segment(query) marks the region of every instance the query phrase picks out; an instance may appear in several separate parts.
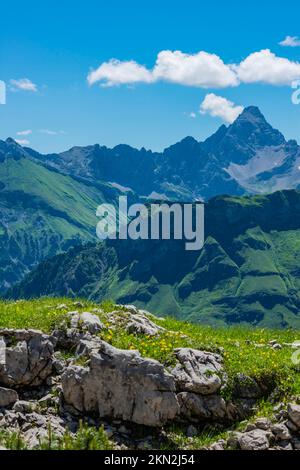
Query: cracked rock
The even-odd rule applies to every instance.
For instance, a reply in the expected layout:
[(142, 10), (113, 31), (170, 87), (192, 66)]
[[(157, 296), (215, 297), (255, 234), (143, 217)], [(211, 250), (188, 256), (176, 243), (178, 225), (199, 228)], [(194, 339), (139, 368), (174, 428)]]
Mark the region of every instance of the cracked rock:
[(178, 362), (174, 369), (171, 372), (175, 380), (177, 390), (198, 393), (204, 395), (214, 394), (221, 388), (223, 381), (223, 373), (222, 358), (220, 355), (188, 348), (180, 348), (175, 350), (175, 355)]
[(179, 406), (175, 393), (175, 386), (173, 378), (158, 361), (142, 358), (137, 351), (120, 350), (111, 346), (103, 341), (89, 342), (82, 341), (89, 356), (89, 363), (87, 367), (71, 365), (64, 370), (62, 377), (63, 396), (66, 403), (81, 412), (92, 413), (97, 413), (100, 418), (119, 419), (149, 426), (161, 426), (167, 422), (173, 420), (179, 411)]

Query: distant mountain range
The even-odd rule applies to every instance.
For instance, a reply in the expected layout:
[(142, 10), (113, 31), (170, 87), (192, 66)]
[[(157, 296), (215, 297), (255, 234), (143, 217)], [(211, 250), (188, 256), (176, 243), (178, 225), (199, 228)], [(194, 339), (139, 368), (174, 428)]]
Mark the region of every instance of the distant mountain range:
[(246, 193), (264, 193), (282, 189), (294, 189), (300, 186), (300, 148), (295, 141), (286, 141), (282, 134), (269, 125), (257, 107), (252, 106), (245, 109), (233, 124), (228, 127), (224, 125), (204, 142), (197, 142), (194, 138), (188, 137), (166, 149), (161, 153), (154, 153), (144, 149), (138, 150), (126, 145), (119, 145), (111, 149), (104, 146), (96, 145), (85, 147), (76, 147), (60, 154), (41, 155), (29, 149), (26, 150), (32, 157), (48, 167), (53, 168), (63, 174), (94, 183), (99, 181), (108, 183), (124, 191), (132, 191), (141, 196), (181, 200), (200, 199), (206, 200), (219, 194), (240, 195)]
[[(258, 108), (252, 106), (245, 109), (232, 125), (222, 127), (203, 143), (189, 137), (159, 153), (120, 145), (112, 149), (98, 145), (75, 147), (63, 153), (43, 155), (29, 148), (23, 148), (12, 139), (0, 142), (0, 293), (5, 291), (27, 276), (22, 286), (8, 292), (17, 295), (48, 292), (88, 295), (97, 298), (109, 295), (121, 301), (137, 301), (153, 310), (191, 317), (214, 323), (230, 322), (237, 318), (256, 323), (264, 322), (269, 307), (264, 302), (264, 291), (270, 287), (269, 293), (275, 292), (271, 307), (285, 305), (284, 312), (276, 308), (277, 324), (293, 324), (299, 299), (292, 292), (297, 291), (298, 273), (296, 265), (299, 234), (298, 229), (290, 236), (284, 226), (274, 226), (272, 230), (280, 231), (279, 238), (263, 226), (261, 216), (269, 218), (277, 214), (272, 202), (272, 212), (267, 211), (272, 201), (279, 201), (279, 215), (288, 208), (288, 216), (293, 219), (291, 199), (298, 201), (299, 192), (276, 193), (268, 198), (235, 198), (247, 194), (271, 193), (278, 190), (300, 188), (300, 149), (295, 141), (286, 141), (281, 133), (268, 124)], [(166, 249), (162, 245), (137, 243), (136, 247), (106, 243), (95, 246), (96, 208), (102, 202), (116, 203), (120, 194), (127, 194), (133, 203), (139, 200), (164, 199), (185, 201), (202, 199), (208, 201), (208, 208), (223, 208), (209, 221), (205, 248), (199, 254), (199, 259), (182, 250), (178, 242)], [(236, 238), (235, 231), (227, 240), (224, 227), (247, 208), (246, 214), (250, 219)], [(166, 265), (173, 267), (175, 279), (163, 279), (164, 267), (159, 260), (164, 249)], [(49, 259), (46, 276), (45, 264), (31, 275), (31, 271), (44, 259)], [(255, 278), (255, 294), (250, 302), (248, 295)], [(262, 280), (264, 286), (256, 301), (257, 286)], [(230, 198), (210, 199), (223, 194), (234, 196)], [(55, 255), (66, 252), (70, 248), (74, 250), (60, 257), (51, 259)], [(249, 239), (250, 247), (238, 251)], [(104, 278), (98, 279), (100, 262)], [(149, 248), (153, 255), (153, 263), (149, 261)], [(91, 242), (89, 249), (80, 246)], [(107, 276), (111, 265), (113, 275)]]
[(105, 184), (92, 185), (75, 179), (48, 168), (35, 159), (24, 149), (9, 138), (6, 142), (0, 142), (0, 293), (16, 282), (44, 259), (64, 251), (73, 246), (95, 240), (95, 228), (97, 221), (95, 214), (97, 205), (105, 201), (114, 202), (119, 194), (118, 190)]
[(191, 321), (220, 326), (240, 323), (273, 328), (300, 327), (300, 191), (291, 190), (276, 192), (267, 196), (215, 197), (207, 203), (205, 213), (206, 241), (203, 249), (199, 251), (184, 251), (184, 241), (137, 240), (117, 241), (112, 240), (82, 247), (76, 247), (67, 253), (59, 255), (43, 263), (7, 294), (9, 298), (27, 298), (45, 295), (68, 296), (80, 296), (96, 300), (107, 298), (122, 303), (132, 303), (160, 315), (171, 315)]

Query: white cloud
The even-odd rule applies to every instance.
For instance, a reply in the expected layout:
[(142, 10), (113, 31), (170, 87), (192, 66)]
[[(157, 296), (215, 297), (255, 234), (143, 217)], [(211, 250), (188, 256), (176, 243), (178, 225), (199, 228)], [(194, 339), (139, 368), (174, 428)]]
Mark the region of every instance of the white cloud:
[(31, 134), (32, 132), (32, 130), (28, 130), (30, 129), (22, 131), (17, 132), (17, 135), (20, 136), (26, 136)]
[[(138, 83), (145, 83), (149, 84), (161, 81), (202, 88), (223, 88), (237, 86), (241, 83), (264, 83), (274, 85), (291, 85), (292, 81), (300, 78), (300, 63), (282, 57), (278, 57), (268, 49), (252, 53), (238, 64), (227, 64), (217, 55), (201, 51), (195, 54), (187, 54), (180, 51), (165, 50), (158, 53), (154, 67), (150, 70), (134, 61), (120, 61), (115, 59), (102, 63), (99, 68), (90, 72), (87, 77), (88, 83), (92, 85), (98, 82), (103, 86), (116, 86), (124, 84), (130, 85)], [(293, 37), (294, 43), (297, 38)]]
[(205, 88), (222, 88), (232, 86), (236, 86), (238, 82), (236, 75), (230, 66), (226, 65), (217, 55), (208, 53), (203, 51), (193, 55), (183, 53), (180, 51), (173, 51), (167, 50), (162, 51), (158, 54), (155, 66), (153, 70), (153, 75), (156, 80), (162, 80), (189, 86)]
[(10, 80), (10, 83), (12, 90), (19, 90), (36, 92), (38, 91), (37, 86), (36, 84), (35, 84), (30, 80), (26, 78), (22, 78), (17, 80), (13, 79)]
[(28, 140), (24, 139), (16, 139), (16, 141), (19, 145), (26, 146), (30, 144), (30, 142)]
[(251, 54), (235, 68), (240, 80), (245, 83), (257, 83), (259, 82), (274, 85), (290, 85), (292, 81), (300, 78), (300, 63), (291, 61), (285, 58), (278, 57), (268, 49), (266, 49)]
[(114, 86), (124, 84), (134, 84), (139, 82), (148, 83), (153, 82), (153, 78), (152, 73), (143, 66), (133, 61), (125, 61), (123, 62), (116, 59), (112, 59), (108, 62), (105, 62), (99, 66), (96, 70), (92, 70), (88, 75), (87, 79), (89, 84), (92, 85), (99, 81), (104, 86)]
[(200, 114), (208, 114), (214, 117), (219, 117), (228, 123), (232, 123), (241, 113), (245, 109), (241, 106), (235, 106), (234, 103), (223, 97), (216, 95), (212, 93), (206, 95), (203, 101), (200, 106)]
[(56, 131), (48, 129), (40, 129), (39, 132), (43, 134), (54, 136), (59, 135), (65, 135), (66, 133), (66, 132), (62, 130), (58, 131)]
[(219, 88), (238, 85), (238, 81), (234, 72), (217, 55), (208, 53), (203, 51), (193, 55), (186, 54), (179, 51), (171, 51), (168, 50), (159, 52), (154, 68), (150, 70), (134, 61), (121, 61), (113, 59), (100, 65), (98, 69), (91, 71), (88, 75), (87, 80), (90, 85), (100, 82), (104, 86), (114, 86), (124, 84), (147, 83), (151, 83), (159, 81), (166, 81), (183, 85), (206, 88), (210, 87)]
[(278, 44), (285, 47), (299, 47), (300, 45), (300, 39), (297, 37), (299, 36), (286, 36), (286, 38)]
[(196, 113), (194, 112), (190, 112), (189, 115), (189, 117), (195, 119), (196, 117)]

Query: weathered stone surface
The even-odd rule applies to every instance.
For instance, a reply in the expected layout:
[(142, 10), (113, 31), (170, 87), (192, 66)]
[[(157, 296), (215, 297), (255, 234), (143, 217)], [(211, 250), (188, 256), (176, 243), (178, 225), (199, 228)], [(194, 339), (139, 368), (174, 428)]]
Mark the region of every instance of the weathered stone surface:
[[(76, 328), (62, 328), (60, 327), (53, 331), (52, 335), (56, 339), (57, 343), (57, 347), (67, 350), (71, 350), (75, 348), (79, 344), (81, 340), (91, 340), (93, 339), (92, 335), (88, 332), (84, 332), (80, 331)], [(55, 362), (56, 365), (56, 361)]]
[(271, 424), (270, 420), (266, 418), (260, 417), (262, 418), (258, 418), (255, 422), (255, 426), (260, 429), (264, 430), (268, 430), (270, 428)]
[(160, 426), (168, 421), (173, 420), (179, 411), (179, 406), (175, 393), (175, 386), (173, 378), (158, 361), (142, 358), (137, 351), (128, 351), (117, 349), (102, 341), (88, 342), (82, 341), (84, 352), (89, 354), (90, 363), (88, 367), (83, 367), (71, 365), (65, 369), (62, 375), (62, 381), (63, 393), (65, 402), (81, 412), (96, 413), (102, 418), (120, 419), (150, 426)]
[(291, 435), (290, 431), (287, 426), (283, 423), (277, 423), (273, 425), (272, 424), (271, 429), (272, 432), (275, 436), (277, 441), (278, 440), (289, 440), (291, 439)]
[(4, 407), (8, 407), (14, 404), (18, 399), (18, 395), (16, 391), (14, 390), (1, 387), (0, 388), (0, 408)]
[(154, 336), (167, 330), (157, 325), (147, 316), (146, 312), (139, 310), (133, 306), (129, 305), (124, 307), (124, 309), (120, 310), (114, 311), (108, 314), (108, 319), (111, 324), (116, 324), (120, 325), (129, 333), (141, 334), (150, 336)]
[(212, 444), (209, 448), (209, 450), (218, 451), (223, 451), (225, 449), (226, 441), (222, 439), (220, 439), (220, 440)]
[(224, 400), (221, 396), (217, 395), (203, 396), (188, 392), (180, 392), (177, 396), (180, 407), (180, 415), (184, 418), (194, 422), (201, 421), (213, 420), (215, 421), (224, 419), (226, 415), (226, 404)]
[(171, 372), (175, 380), (177, 390), (198, 393), (203, 395), (207, 395), (215, 393), (221, 388), (223, 375), (222, 357), (220, 355), (188, 348), (175, 349), (175, 354), (178, 362), (174, 369)]
[(288, 407), (288, 415), (290, 419), (297, 427), (298, 428), (300, 428), (300, 405), (294, 404), (289, 404)]
[(43, 428), (32, 428), (23, 433), (23, 438), (24, 440), (29, 449), (34, 449), (39, 447), (41, 443), (47, 441), (48, 437), (49, 434), (47, 430)]
[(242, 434), (241, 432), (234, 431), (230, 433), (228, 438), (227, 441), (227, 445), (230, 449), (235, 450), (239, 448), (239, 439), (241, 438)]
[(35, 330), (17, 330), (1, 329), (0, 335), (4, 340), (6, 344), (6, 363), (0, 365), (0, 384), (11, 387), (28, 386), (36, 386), (41, 385), (52, 372), (53, 355), (54, 349), (55, 339), (52, 337)]
[(269, 447), (269, 441), (266, 432), (262, 430), (258, 429), (245, 433), (242, 433), (239, 437), (238, 442), (241, 449), (242, 450), (256, 451), (257, 450), (267, 450)]
[(20, 401), (16, 401), (13, 407), (13, 409), (15, 412), (26, 413), (31, 413), (37, 410), (38, 406), (37, 403), (29, 401), (23, 400), (18, 400)]
[(98, 316), (89, 312), (84, 312), (80, 313), (76, 312), (69, 312), (68, 316), (70, 319), (72, 329), (79, 329), (80, 331), (84, 331), (88, 332), (93, 335), (98, 333), (105, 328), (104, 324), (100, 320)]
[(164, 331), (164, 328), (157, 325), (144, 315), (139, 313), (135, 314), (131, 314), (128, 322), (125, 328), (128, 333), (142, 334), (150, 336), (154, 336)]

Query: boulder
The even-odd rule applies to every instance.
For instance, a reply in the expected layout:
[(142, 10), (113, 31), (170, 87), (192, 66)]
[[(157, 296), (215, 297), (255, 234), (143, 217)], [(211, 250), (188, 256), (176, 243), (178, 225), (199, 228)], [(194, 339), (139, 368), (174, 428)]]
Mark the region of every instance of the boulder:
[(291, 435), (290, 431), (287, 426), (283, 423), (277, 423), (273, 425), (272, 424), (271, 429), (272, 432), (275, 436), (276, 440), (282, 440), (286, 441), (291, 439), (292, 436)]
[(1, 387), (0, 388), (0, 408), (8, 407), (14, 404), (18, 399), (18, 395), (16, 391), (9, 389)]
[(114, 324), (118, 324), (122, 326), (128, 333), (141, 334), (151, 336), (155, 336), (167, 330), (157, 325), (151, 320), (148, 317), (143, 311), (139, 311), (136, 307), (130, 306), (126, 306), (126, 310), (120, 310), (114, 311), (108, 314), (108, 318), (110, 323)]
[(47, 378), (52, 372), (53, 358), (55, 339), (52, 337), (35, 330), (18, 330), (0, 329), (0, 335), (4, 340), (6, 344), (5, 357), (5, 364), (0, 364), (0, 384), (9, 387), (38, 386), (44, 383)]
[(261, 417), (255, 421), (255, 426), (260, 429), (264, 430), (268, 430), (269, 429), (271, 425), (271, 421), (267, 418)]
[(221, 396), (217, 395), (203, 396), (188, 392), (180, 392), (177, 396), (180, 407), (180, 416), (188, 420), (193, 422), (204, 421), (222, 421), (226, 416), (226, 404), (224, 400)]
[(300, 426), (300, 405), (294, 404), (289, 404), (288, 407), (288, 415), (290, 419), (295, 425), (299, 430)]
[(175, 354), (178, 362), (174, 369), (171, 372), (175, 380), (177, 390), (198, 393), (204, 395), (214, 394), (221, 388), (224, 378), (222, 362), (222, 358), (220, 355), (188, 348), (180, 348), (175, 350)]
[(241, 449), (242, 450), (254, 451), (259, 450), (267, 450), (269, 447), (269, 442), (266, 431), (264, 431), (260, 429), (259, 429), (254, 430), (249, 432), (243, 433), (239, 436), (238, 442)]
[(18, 400), (20, 401), (16, 401), (13, 407), (13, 411), (27, 414), (25, 413), (31, 413), (36, 411), (38, 407), (38, 404), (34, 402), (30, 401), (22, 400)]
[(209, 450), (218, 451), (223, 451), (225, 450), (226, 442), (225, 440), (221, 439), (220, 440), (212, 444), (209, 448)]
[(79, 349), (90, 359), (87, 367), (75, 365), (69, 365), (62, 374), (62, 384), (64, 400), (66, 404), (70, 405), (78, 411), (84, 413), (95, 413), (101, 418), (118, 419), (148, 426), (161, 426), (167, 422), (173, 420), (179, 411), (179, 407), (175, 392), (175, 384), (173, 378), (158, 361), (142, 358), (138, 351), (122, 350), (115, 348), (103, 341), (99, 340), (94, 342), (82, 341)]
[(71, 329), (77, 329), (81, 331), (85, 331), (90, 333), (90, 334), (94, 335), (98, 333), (105, 328), (104, 324), (100, 320), (98, 316), (89, 312), (84, 312), (80, 313), (76, 312), (69, 312), (68, 316), (71, 322)]
[(144, 315), (142, 314), (132, 314), (125, 328), (128, 333), (142, 334), (150, 336), (154, 336), (166, 330), (165, 329), (157, 325)]

